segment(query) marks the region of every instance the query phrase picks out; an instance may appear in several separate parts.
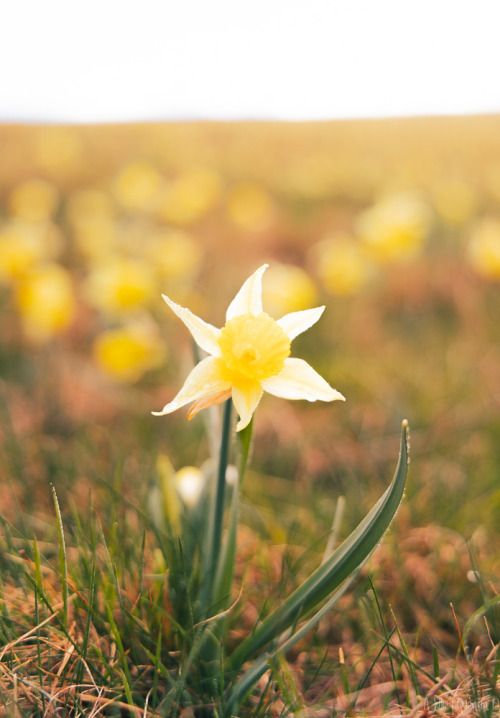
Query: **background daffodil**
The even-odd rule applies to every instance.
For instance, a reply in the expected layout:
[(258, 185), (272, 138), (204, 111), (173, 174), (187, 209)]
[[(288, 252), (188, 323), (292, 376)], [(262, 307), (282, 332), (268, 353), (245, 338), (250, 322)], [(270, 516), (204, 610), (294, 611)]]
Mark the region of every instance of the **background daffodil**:
[(331, 401), (345, 398), (335, 390), (304, 360), (290, 357), (290, 344), (295, 337), (315, 324), (323, 312), (324, 306), (287, 314), (277, 321), (264, 312), (262, 306), (262, 276), (268, 265), (263, 265), (245, 282), (227, 309), (225, 326), (221, 329), (214, 327), (163, 295), (167, 304), (188, 328), (197, 344), (209, 354), (194, 367), (176, 397), (155, 415), (165, 415), (193, 401), (188, 417), (189, 419), (202, 409), (219, 403), (231, 397), (240, 418), (237, 427), (238, 432), (248, 425), (264, 391), (281, 398)]

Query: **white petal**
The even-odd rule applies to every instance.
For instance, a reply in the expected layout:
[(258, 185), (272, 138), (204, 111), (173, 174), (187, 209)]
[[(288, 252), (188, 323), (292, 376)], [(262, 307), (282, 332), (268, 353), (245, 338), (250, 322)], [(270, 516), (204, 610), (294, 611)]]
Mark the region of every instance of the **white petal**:
[(264, 264), (250, 277), (246, 280), (237, 294), (229, 306), (226, 313), (226, 321), (243, 314), (249, 314), (256, 315), (262, 312), (262, 275), (269, 265)]
[(220, 371), (217, 359), (213, 357), (206, 357), (195, 366), (188, 376), (183, 386), (179, 392), (170, 403), (166, 404), (160, 412), (151, 412), (157, 416), (161, 416), (170, 413), (187, 404), (198, 400), (213, 393), (218, 393), (230, 389), (230, 384), (222, 380), (220, 376)]
[(233, 402), (240, 419), (235, 430), (239, 431), (243, 429), (249, 424), (254, 412), (258, 405), (263, 394), (263, 390), (259, 384), (255, 384), (251, 388), (244, 390), (233, 386), (232, 393)]
[(335, 390), (305, 361), (297, 358), (287, 358), (283, 370), (276, 375), (261, 382), (263, 389), (276, 397), (288, 399), (304, 399), (310, 401), (323, 400), (321, 401), (345, 400), (343, 396)]
[(220, 356), (220, 350), (218, 342), (221, 330), (205, 322), (194, 314), (188, 309), (181, 306), (173, 301), (165, 295), (162, 295), (165, 301), (172, 310), (183, 322), (189, 330), (197, 344), (203, 349), (213, 356)]
[(319, 307), (287, 314), (277, 321), (277, 323), (285, 332), (291, 340), (311, 327), (318, 321), (326, 307), (322, 306)]

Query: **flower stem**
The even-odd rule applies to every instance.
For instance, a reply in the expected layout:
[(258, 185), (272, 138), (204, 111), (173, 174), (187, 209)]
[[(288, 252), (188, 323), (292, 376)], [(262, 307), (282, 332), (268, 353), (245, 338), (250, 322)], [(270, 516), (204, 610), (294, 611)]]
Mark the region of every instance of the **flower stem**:
[(229, 438), (231, 426), (232, 399), (228, 399), (224, 405), (217, 479), (214, 494), (210, 519), (206, 568), (206, 579), (204, 595), (203, 608), (207, 609), (207, 603), (212, 600), (213, 587), (221, 552), (223, 526), (226, 482), (226, 472), (228, 463), (229, 447)]

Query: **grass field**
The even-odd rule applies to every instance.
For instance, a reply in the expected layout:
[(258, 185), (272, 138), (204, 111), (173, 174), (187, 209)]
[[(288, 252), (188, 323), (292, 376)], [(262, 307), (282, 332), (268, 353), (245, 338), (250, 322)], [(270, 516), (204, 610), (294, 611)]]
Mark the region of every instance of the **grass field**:
[[(176, 395), (194, 362), (189, 333), (161, 299), (162, 292), (217, 327), (224, 325), (224, 311), (244, 280), (267, 261), (263, 290), (264, 309), (273, 317), (325, 304), (320, 322), (293, 342), (293, 356), (305, 359), (346, 398), (346, 402), (292, 402), (265, 395), (255, 415), (250, 461), (241, 491), (238, 542), (227, 643), (229, 652), (253, 633), (256, 623), (282, 604), (320, 562), (330, 537), (340, 544), (388, 487), (396, 465), (402, 419), (410, 421), (410, 465), (404, 500), (384, 539), (332, 610), (284, 656), (269, 661), (268, 669), (237, 711), (239, 716), (495, 716), (500, 706), (500, 615), (498, 610), (500, 470), (500, 117), (487, 116), (298, 124), (192, 123), (103, 127), (0, 126), (0, 470), (0, 716), (102, 715), (107, 716), (225, 715), (224, 679), (218, 696), (206, 691), (207, 675), (184, 677), (181, 658), (189, 610), (189, 592), (171, 582), (197, 554), (187, 541), (178, 555), (165, 538), (177, 519), (175, 498), (164, 504), (166, 485), (183, 466), (205, 467), (217, 451), (219, 417), (204, 411), (188, 423), (185, 408), (164, 417), (151, 416)], [(230, 444), (230, 463), (236, 462), (236, 443)]]

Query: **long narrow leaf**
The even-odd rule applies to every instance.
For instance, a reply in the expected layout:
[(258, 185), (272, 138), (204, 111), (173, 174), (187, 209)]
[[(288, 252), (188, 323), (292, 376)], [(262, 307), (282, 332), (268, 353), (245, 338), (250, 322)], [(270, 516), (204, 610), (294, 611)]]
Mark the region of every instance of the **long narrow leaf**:
[(59, 543), (59, 562), (61, 579), (61, 583), (63, 602), (63, 621), (66, 629), (68, 626), (68, 594), (67, 571), (66, 550), (62, 517), (56, 492), (54, 486), (52, 486), (53, 499), (55, 508)]
[(288, 637), (284, 635), (277, 648), (273, 651), (261, 654), (230, 689), (226, 701), (224, 717), (232, 716), (246, 696), (269, 667), (269, 660), (283, 655), (316, 626), (323, 617), (330, 611), (333, 606), (344, 594), (357, 576), (360, 569), (357, 569), (316, 613), (301, 626), (298, 630)]
[(269, 615), (235, 650), (230, 658), (232, 668), (237, 671), (244, 663), (278, 637), (299, 618), (306, 615), (337, 588), (369, 555), (377, 545), (393, 518), (403, 496), (407, 472), (408, 456), (408, 423), (405, 419), (402, 426), (401, 445), (399, 459), (394, 477), (388, 489), (358, 526), (337, 550), (300, 586), (293, 592), (283, 604)]

